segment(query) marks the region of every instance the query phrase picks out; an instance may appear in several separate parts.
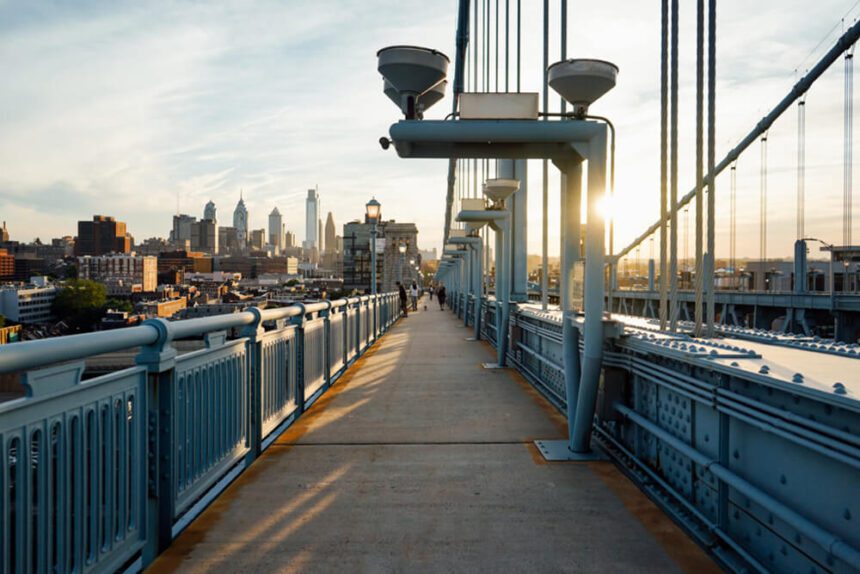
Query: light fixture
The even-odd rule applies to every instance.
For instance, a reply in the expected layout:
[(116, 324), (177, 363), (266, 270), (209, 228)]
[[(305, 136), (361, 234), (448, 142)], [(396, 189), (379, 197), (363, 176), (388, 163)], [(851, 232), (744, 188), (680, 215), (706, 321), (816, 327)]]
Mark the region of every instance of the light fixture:
[[(444, 95), (445, 83), (449, 61), (447, 56), (435, 50), (413, 46), (390, 46), (377, 51), (378, 63), (378, 70), (385, 80), (384, 93), (398, 105), (407, 119), (420, 119), (423, 111), (438, 101)], [(420, 103), (420, 98), (426, 94), (425, 101)]]
[(368, 223), (377, 223), (379, 219), (381, 211), (381, 204), (373, 197), (366, 205), (366, 215)]
[(548, 83), (558, 94), (573, 106), (574, 117), (583, 118), (587, 115), (589, 106), (615, 86), (619, 68), (615, 65), (607, 61), (592, 59), (568, 59), (553, 64), (547, 69)]

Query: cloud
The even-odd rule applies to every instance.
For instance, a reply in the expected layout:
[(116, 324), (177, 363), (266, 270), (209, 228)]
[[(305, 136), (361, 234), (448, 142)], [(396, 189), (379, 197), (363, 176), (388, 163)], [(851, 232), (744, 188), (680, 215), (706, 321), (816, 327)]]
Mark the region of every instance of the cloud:
[[(166, 234), (179, 197), (180, 210), (199, 216), (209, 198), (217, 203), (221, 220), (228, 220), (242, 188), (254, 227), (262, 227), (274, 204), (284, 213), (287, 226), (303, 237), (305, 190), (319, 184), (323, 215), (331, 209), (338, 224), (360, 217), (371, 195), (382, 201), (385, 216), (418, 223), (422, 246), (439, 246), (443, 224), (446, 161), (402, 161), (375, 143), (399, 114), (382, 93), (374, 52), (384, 45), (405, 43), (434, 46), (453, 55), (456, 2), (310, 1), (262, 1), (251, 3), (236, 0), (204, 3), (88, 1), (84, 2), (0, 1), (0, 159), (0, 210), (18, 240), (74, 233), (76, 221), (103, 212), (126, 221), (137, 238)], [(618, 127), (618, 189), (621, 203), (629, 207), (615, 244), (621, 245), (656, 217), (658, 184), (659, 11), (652, 3), (614, 0), (582, 7), (571, 14), (568, 55), (603, 57), (621, 65), (619, 86), (594, 108), (614, 118)], [(718, 58), (718, 155), (724, 153), (789, 89), (793, 71), (846, 8), (844, 1), (822, 0), (812, 14), (802, 0), (757, 2), (754, 10), (738, 0), (720, 2)], [(839, 171), (812, 169), (839, 159), (840, 78), (836, 70), (810, 94), (810, 151), (809, 188), (837, 186)], [(682, 17), (681, 190), (690, 189), (693, 170), (693, 10), (685, 5)], [(539, 8), (524, 9), (523, 90), (539, 91), (542, 81)], [(540, 249), (540, 165), (530, 167), (530, 248)], [(770, 161), (790, 175), (791, 159), (791, 133), (789, 117), (786, 130), (773, 140)], [(774, 173), (774, 217), (787, 219), (792, 211), (790, 181)], [(557, 0), (553, 0), (552, 61), (558, 53)], [(558, 224), (551, 219), (551, 252), (557, 251)], [(429, 115), (441, 118), (450, 108), (446, 98)], [(551, 199), (557, 201), (557, 178), (553, 175)], [(742, 160), (755, 175), (754, 157)]]

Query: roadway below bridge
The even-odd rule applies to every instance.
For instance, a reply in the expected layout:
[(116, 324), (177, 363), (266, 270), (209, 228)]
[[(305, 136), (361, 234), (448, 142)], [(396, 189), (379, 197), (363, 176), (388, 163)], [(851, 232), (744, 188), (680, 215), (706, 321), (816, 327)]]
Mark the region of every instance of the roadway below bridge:
[(433, 303), (427, 311), (420, 311), (399, 322), (205, 511), (150, 568), (150, 572), (255, 572), (324, 571), (404, 572), (413, 571), (522, 572), (717, 572), (715, 563), (609, 462), (547, 464), (532, 444), (534, 438), (562, 438), (567, 434), (564, 419), (513, 370), (486, 370), (480, 365), (496, 356), (487, 344), (464, 341), (472, 332)]

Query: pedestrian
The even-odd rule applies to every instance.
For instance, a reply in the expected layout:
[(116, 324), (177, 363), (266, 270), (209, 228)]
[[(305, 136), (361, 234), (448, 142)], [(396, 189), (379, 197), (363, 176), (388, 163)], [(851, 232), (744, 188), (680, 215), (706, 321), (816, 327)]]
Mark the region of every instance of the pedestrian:
[(444, 284), (440, 284), (436, 292), (436, 295), (440, 306), (440, 310), (444, 310), (446, 299), (446, 289)]
[(411, 303), (412, 307), (412, 311), (418, 311), (418, 302), (419, 292), (417, 284), (415, 281), (413, 281), (410, 289)]
[(404, 317), (408, 316), (407, 294), (405, 289), (403, 285), (399, 281), (395, 283), (398, 287), (401, 310)]
[(430, 301), (432, 301), (434, 296), (435, 289), (434, 285), (430, 285), (429, 290), (429, 297)]

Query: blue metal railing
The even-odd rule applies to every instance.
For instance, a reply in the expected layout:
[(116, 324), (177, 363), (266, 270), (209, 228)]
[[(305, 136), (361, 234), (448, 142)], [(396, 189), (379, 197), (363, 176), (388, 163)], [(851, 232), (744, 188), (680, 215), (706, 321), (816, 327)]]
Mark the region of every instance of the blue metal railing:
[[(0, 346), (0, 373), (20, 372), (27, 396), (0, 405), (0, 572), (110, 572), (144, 567), (237, 475), (400, 316), (396, 293), (261, 310), (175, 322), (151, 320), (138, 327)], [(86, 356), (141, 346), (136, 366), (82, 382)], [(204, 336), (207, 347), (178, 357), (171, 343), (176, 339)], [(240, 337), (228, 341), (228, 332), (238, 332)]]
[[(856, 494), (860, 489), (860, 402), (846, 384), (838, 383), (825, 390), (798, 374), (777, 376), (761, 366), (762, 356), (731, 341), (709, 340), (627, 326), (623, 337), (607, 340), (601, 391), (593, 428), (594, 435), (604, 449), (639, 486), (727, 569), (737, 571), (860, 572), (860, 531), (855, 524), (860, 508)], [(511, 311), (508, 360), (560, 411), (566, 412), (560, 313), (522, 304)], [(493, 302), (483, 301), (483, 337), (495, 342)], [(847, 352), (842, 354), (847, 374), (860, 368), (860, 358)], [(818, 359), (814, 352), (807, 351), (810, 362)]]

